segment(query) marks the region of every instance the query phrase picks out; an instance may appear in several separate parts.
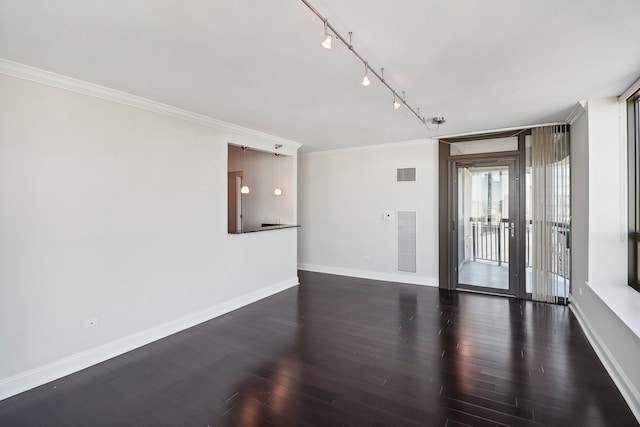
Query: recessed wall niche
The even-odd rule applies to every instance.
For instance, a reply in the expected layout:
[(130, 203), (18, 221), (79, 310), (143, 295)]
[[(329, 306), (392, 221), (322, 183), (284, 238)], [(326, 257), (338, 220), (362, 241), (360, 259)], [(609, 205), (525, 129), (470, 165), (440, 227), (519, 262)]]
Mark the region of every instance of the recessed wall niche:
[(259, 231), (263, 231), (294, 226), (294, 164), (292, 156), (279, 153), (275, 150), (270, 152), (228, 143), (228, 233), (237, 234)]

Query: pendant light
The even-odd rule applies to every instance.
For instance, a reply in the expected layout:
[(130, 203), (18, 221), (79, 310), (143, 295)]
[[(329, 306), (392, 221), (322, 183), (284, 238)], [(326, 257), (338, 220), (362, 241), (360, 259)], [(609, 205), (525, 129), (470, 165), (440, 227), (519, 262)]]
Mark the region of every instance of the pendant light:
[[(249, 194), (250, 190), (248, 186), (244, 181), (244, 175), (243, 173), (242, 182), (243, 184), (241, 188), (241, 194)], [(246, 152), (249, 148), (245, 146), (242, 147), (243, 153), (243, 170), (245, 169), (246, 163)]]
[[(274, 195), (276, 196), (280, 196), (282, 195), (282, 191), (280, 187), (280, 183), (279, 164), (279, 160), (278, 162), (279, 155), (278, 153), (274, 153), (276, 158), (276, 173), (277, 171), (276, 177), (277, 175), (276, 187), (274, 190)], [(279, 144), (277, 145), (276, 146), (276, 150), (277, 149), (283, 146)]]

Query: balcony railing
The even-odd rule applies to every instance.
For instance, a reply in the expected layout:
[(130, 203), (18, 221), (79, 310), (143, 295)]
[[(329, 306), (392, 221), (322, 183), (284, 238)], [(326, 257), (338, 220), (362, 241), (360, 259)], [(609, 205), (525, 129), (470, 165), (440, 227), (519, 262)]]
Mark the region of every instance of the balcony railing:
[[(509, 264), (509, 219), (502, 218), (498, 223), (488, 223), (471, 217), (472, 237), (472, 251), (473, 261), (479, 260), (495, 262), (499, 265)], [(552, 272), (562, 277), (569, 278), (569, 271), (567, 257), (570, 246), (570, 231), (569, 224), (558, 222), (549, 222), (549, 230), (553, 244), (552, 259)], [(533, 224), (528, 220), (525, 232), (525, 266), (529, 269), (532, 265), (532, 242)]]

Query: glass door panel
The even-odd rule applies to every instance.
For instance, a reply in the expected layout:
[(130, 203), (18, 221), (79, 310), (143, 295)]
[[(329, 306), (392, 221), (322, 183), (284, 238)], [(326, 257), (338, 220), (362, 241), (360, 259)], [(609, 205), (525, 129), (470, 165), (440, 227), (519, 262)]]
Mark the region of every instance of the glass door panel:
[(515, 245), (515, 217), (510, 214), (514, 208), (511, 194), (514, 188), (514, 161), (505, 161), (485, 166), (481, 163), (457, 165), (457, 178), (458, 286), (504, 293), (513, 293), (515, 288), (512, 284), (510, 267), (514, 258), (512, 253)]

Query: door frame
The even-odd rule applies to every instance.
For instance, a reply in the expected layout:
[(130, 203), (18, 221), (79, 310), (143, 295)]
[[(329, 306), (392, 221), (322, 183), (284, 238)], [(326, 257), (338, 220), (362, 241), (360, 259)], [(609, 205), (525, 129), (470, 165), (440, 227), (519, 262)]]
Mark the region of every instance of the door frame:
[(243, 171), (236, 171), (232, 172), (228, 172), (228, 233), (236, 234), (242, 232), (243, 228), (242, 199), (241, 189), (243, 177)]
[[(510, 185), (510, 197), (514, 206), (515, 242), (510, 269), (510, 291), (506, 293), (503, 291), (483, 288), (477, 290), (522, 298), (530, 298), (530, 294), (526, 294), (525, 257), (525, 224), (526, 220), (525, 179), (525, 135), (531, 131), (521, 130), (515, 134), (511, 133), (484, 135), (476, 135), (460, 139), (452, 138), (440, 140), (439, 147), (439, 288), (449, 290), (458, 290), (458, 252), (457, 223), (458, 219), (457, 202), (457, 163), (486, 162), (493, 160), (497, 161), (511, 159), (514, 163), (514, 169), (513, 190)], [(518, 136), (518, 150), (514, 151), (450, 156), (450, 143), (461, 141), (488, 139)]]
[(520, 213), (517, 206), (518, 198), (518, 188), (519, 178), (517, 170), (517, 156), (499, 156), (485, 157), (467, 156), (463, 159), (461, 155), (454, 160), (450, 160), (453, 164), (451, 169), (453, 184), (451, 188), (453, 193), (451, 198), (452, 204), (452, 213), (455, 220), (450, 231), (450, 239), (453, 239), (451, 247), (451, 275), (456, 289), (470, 290), (515, 296), (517, 292), (519, 275), (517, 269), (518, 265), (517, 250), (519, 243), (518, 227), (515, 227), (514, 235), (509, 237), (508, 266), (509, 270), (508, 281), (508, 289), (503, 289), (479, 286), (466, 283), (460, 283), (459, 274), (459, 257), (460, 245), (459, 233), (460, 227), (459, 220), (459, 193), (458, 172), (460, 168), (469, 167), (507, 167), (509, 172), (509, 203), (508, 210), (509, 222), (516, 224)]

